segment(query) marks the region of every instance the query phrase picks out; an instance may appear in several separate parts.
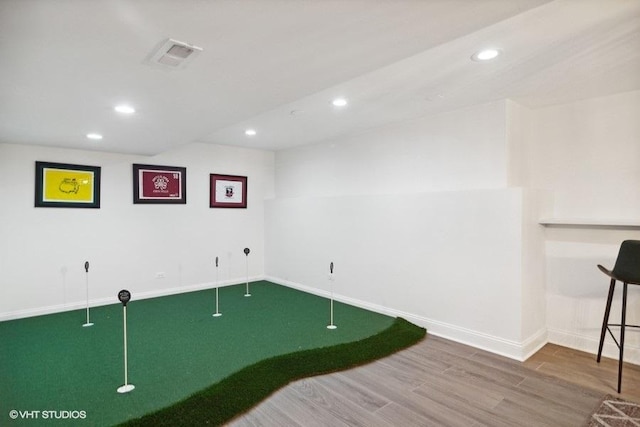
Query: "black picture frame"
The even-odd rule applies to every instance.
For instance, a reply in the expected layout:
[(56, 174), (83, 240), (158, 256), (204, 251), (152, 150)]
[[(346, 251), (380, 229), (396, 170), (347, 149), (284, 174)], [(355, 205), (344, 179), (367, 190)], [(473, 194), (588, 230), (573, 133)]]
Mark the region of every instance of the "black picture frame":
[(38, 208), (42, 207), (65, 208), (91, 208), (96, 209), (100, 208), (101, 167), (75, 164), (35, 161), (35, 197), (34, 206)]
[(141, 164), (132, 164), (133, 178), (133, 204), (186, 204), (187, 198), (187, 172), (185, 167), (168, 166)]

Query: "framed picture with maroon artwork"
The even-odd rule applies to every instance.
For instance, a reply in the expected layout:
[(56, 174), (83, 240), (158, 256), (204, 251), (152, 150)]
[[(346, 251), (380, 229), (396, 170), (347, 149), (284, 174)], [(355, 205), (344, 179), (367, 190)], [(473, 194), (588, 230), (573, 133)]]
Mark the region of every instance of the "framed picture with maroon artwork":
[(133, 200), (134, 204), (186, 204), (186, 168), (182, 167), (137, 164), (133, 164)]
[(210, 208), (247, 208), (247, 177), (243, 176), (214, 174), (210, 174)]

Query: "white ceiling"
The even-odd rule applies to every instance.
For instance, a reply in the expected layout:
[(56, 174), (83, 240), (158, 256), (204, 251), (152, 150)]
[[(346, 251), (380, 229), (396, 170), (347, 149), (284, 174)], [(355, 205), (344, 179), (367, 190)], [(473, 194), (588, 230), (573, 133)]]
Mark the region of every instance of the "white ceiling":
[[(0, 143), (31, 144), (125, 153), (156, 154), (191, 141), (277, 150), (348, 135), (393, 122), (505, 98), (533, 108), (640, 88), (640, 0), (163, 0), (0, 0)], [(149, 63), (148, 58), (169, 37), (204, 48), (184, 69), (170, 70)], [(490, 45), (505, 52), (492, 63), (476, 63), (469, 59), (476, 50)], [(113, 111), (114, 105), (125, 101), (138, 108), (135, 115), (124, 118)], [(348, 107), (337, 110), (329, 103), (338, 94), (349, 99)], [(84, 136), (90, 132), (100, 132), (105, 139), (93, 143)], [(253, 137), (243, 135), (249, 126), (259, 133)]]

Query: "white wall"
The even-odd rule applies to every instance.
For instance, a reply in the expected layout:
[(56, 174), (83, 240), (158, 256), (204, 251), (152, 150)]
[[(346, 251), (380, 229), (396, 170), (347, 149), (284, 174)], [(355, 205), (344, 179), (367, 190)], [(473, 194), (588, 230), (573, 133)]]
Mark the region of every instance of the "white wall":
[[(251, 247), (249, 276), (262, 277), (264, 273), (264, 199), (273, 196), (273, 152), (197, 144), (190, 144), (154, 157), (143, 157), (7, 144), (0, 144), (0, 166), (6, 177), (0, 185), (0, 320), (80, 307), (85, 305), (85, 259), (90, 261), (90, 292), (92, 304), (116, 302), (116, 291), (126, 288), (139, 298), (211, 286), (215, 279), (214, 258), (220, 256), (219, 280), (223, 283), (240, 283), (246, 278), (246, 262), (242, 248)], [(36, 160), (98, 166), (102, 168), (101, 209), (34, 208), (34, 173)], [(187, 205), (134, 205), (132, 201), (132, 162), (187, 167)], [(210, 173), (245, 175), (248, 179), (248, 209), (209, 209), (209, 177)], [(166, 278), (156, 279), (157, 272), (165, 272)]]
[(524, 223), (534, 215), (523, 212), (523, 206), (538, 206), (537, 195), (519, 188), (508, 188), (508, 150), (505, 102), (497, 102), (467, 109), (397, 124), (342, 140), (276, 152), (276, 198), (266, 204), (266, 274), (273, 280), (323, 294), (330, 292), (327, 278), (329, 261), (336, 262), (335, 292), (340, 299), (406, 318), (428, 327), (430, 332), (468, 343), (519, 359), (524, 358), (544, 340), (544, 313), (523, 312), (523, 294), (535, 294), (539, 305), (544, 305), (544, 284), (532, 281), (544, 275), (540, 273), (524, 285), (524, 271), (533, 271), (536, 258), (529, 259), (530, 246), (541, 246), (541, 239), (525, 237), (525, 227), (533, 227), (530, 233), (542, 233), (540, 225)]
[(640, 165), (640, 90), (606, 97), (590, 99), (580, 102), (533, 110), (533, 127), (535, 134), (529, 158), (530, 175), (528, 186), (535, 188), (551, 189), (554, 193), (554, 216), (564, 218), (602, 218), (615, 220), (640, 219)]
[[(531, 111), (534, 131), (533, 140), (529, 147), (528, 185), (550, 191), (554, 200), (551, 216), (562, 219), (587, 219), (613, 222), (640, 219), (640, 105), (640, 90)], [(547, 323), (550, 341), (593, 353), (597, 351), (600, 330), (609, 282), (607, 277), (597, 270), (596, 265), (600, 263), (612, 269), (621, 242), (626, 239), (640, 239), (640, 230), (636, 228), (588, 227), (547, 227), (545, 238), (547, 301)], [(628, 322), (640, 325), (640, 288), (631, 285), (628, 306)], [(640, 335), (631, 331), (627, 336), (625, 360), (640, 363)], [(612, 316), (619, 323), (620, 294), (616, 294)], [(607, 337), (606, 355), (617, 358), (617, 349)]]
[(331, 196), (361, 194), (395, 194), (466, 189), (504, 188), (507, 184), (505, 131), (505, 102), (498, 102), (449, 113), (400, 123), (336, 141), (278, 151), (276, 157), (276, 179), (277, 197), (322, 196)]

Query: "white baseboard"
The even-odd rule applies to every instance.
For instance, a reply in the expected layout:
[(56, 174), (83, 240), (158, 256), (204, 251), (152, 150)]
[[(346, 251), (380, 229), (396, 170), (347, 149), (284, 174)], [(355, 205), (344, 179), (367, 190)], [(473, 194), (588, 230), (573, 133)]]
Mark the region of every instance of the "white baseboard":
[[(506, 339), (496, 336), (435, 320), (425, 318), (422, 324), (434, 335), (496, 354), (520, 361), (524, 361), (544, 346), (547, 342), (546, 338), (547, 334), (546, 329), (542, 329), (525, 340), (520, 342)], [(408, 320), (412, 319), (404, 317)]]
[[(0, 313), (0, 321), (4, 321), (57, 313), (82, 309), (86, 308), (87, 304), (86, 300), (61, 304), (27, 309), (23, 309), (4, 313)], [(140, 300), (202, 290), (215, 288), (216, 284), (213, 282), (205, 282), (191, 285), (161, 289), (137, 293), (132, 292), (133, 300)], [(115, 304), (119, 304), (114, 294), (115, 297), (91, 299), (89, 302), (89, 307), (95, 307)], [(230, 280), (222, 281), (217, 284), (218, 287), (230, 286), (245, 283), (246, 279), (242, 280)], [(248, 277), (250, 282), (264, 279), (263, 275)]]
[[(545, 327), (521, 343), (509, 340), (432, 319), (422, 316), (348, 297), (334, 293), (333, 296), (334, 300), (393, 317), (401, 317), (417, 325), (427, 329), (428, 333), (454, 341), (520, 361), (524, 361), (547, 343), (547, 333)], [(265, 280), (327, 298), (331, 297), (329, 292), (297, 283), (266, 275)]]

